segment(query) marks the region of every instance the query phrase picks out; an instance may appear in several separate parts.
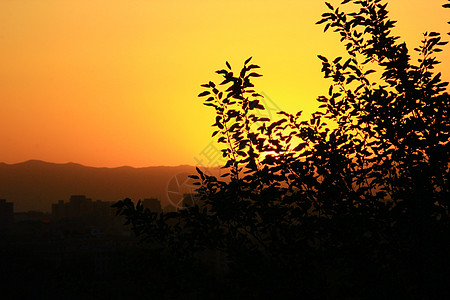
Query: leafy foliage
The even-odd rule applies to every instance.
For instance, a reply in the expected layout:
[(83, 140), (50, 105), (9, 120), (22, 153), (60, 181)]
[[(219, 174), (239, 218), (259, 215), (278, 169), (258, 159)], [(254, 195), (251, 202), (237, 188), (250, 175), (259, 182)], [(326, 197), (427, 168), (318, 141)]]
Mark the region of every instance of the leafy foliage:
[[(448, 251), (449, 238), (450, 98), (440, 74), (433, 71), (439, 62), (435, 56), (446, 43), (437, 32), (424, 33), (421, 45), (414, 49), (418, 55), (418, 61), (412, 61), (406, 44), (390, 32), (396, 23), (388, 18), (387, 5), (378, 0), (345, 0), (338, 9), (327, 3), (328, 10), (318, 23), (340, 35), (348, 56), (329, 59), (321, 55), (323, 77), (331, 81), (328, 94), (318, 97), (319, 109), (308, 118), (303, 118), (300, 112), (292, 114), (280, 110), (278, 120), (258, 117), (258, 111), (265, 109), (261, 104), (262, 96), (254, 90), (252, 79), (261, 76), (254, 71), (260, 67), (247, 60), (239, 73), (235, 74), (227, 61), (227, 68), (217, 71), (224, 81), (217, 85), (211, 81), (201, 86), (205, 89), (199, 95), (216, 113), (213, 136), (222, 147), (222, 155), (228, 162), (222, 167), (227, 172), (220, 178), (209, 176), (197, 168), (198, 192), (203, 201), (194, 207), (173, 213), (156, 215), (128, 199), (117, 203), (118, 212), (126, 216), (136, 234), (176, 252), (178, 256), (191, 259), (194, 255), (208, 249), (225, 253), (233, 284), (241, 283), (241, 287), (276, 295), (284, 291), (287, 296), (300, 296), (338, 298), (354, 296), (369, 298), (397, 295), (418, 298), (435, 295), (449, 295), (442, 285), (450, 279)], [(357, 10), (343, 12), (346, 7)]]

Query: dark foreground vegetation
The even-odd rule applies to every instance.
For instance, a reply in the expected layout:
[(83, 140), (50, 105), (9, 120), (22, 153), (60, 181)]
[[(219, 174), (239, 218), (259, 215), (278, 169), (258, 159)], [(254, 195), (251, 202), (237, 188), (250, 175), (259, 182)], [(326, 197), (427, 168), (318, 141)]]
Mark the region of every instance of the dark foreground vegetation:
[[(327, 95), (318, 97), (320, 109), (307, 118), (281, 111), (277, 120), (257, 117), (264, 108), (260, 103), (262, 96), (255, 91), (252, 79), (261, 76), (254, 71), (260, 67), (247, 60), (240, 72), (235, 73), (227, 62), (227, 68), (216, 72), (224, 78), (220, 85), (210, 82), (203, 85), (204, 90), (199, 96), (216, 112), (213, 135), (223, 147), (222, 153), (227, 160), (222, 178), (207, 175), (198, 168), (198, 175), (191, 175), (197, 181), (200, 200), (195, 206), (166, 214), (153, 213), (128, 199), (115, 203), (119, 213), (126, 217), (132, 229), (153, 252), (144, 255), (142, 261), (134, 262), (136, 279), (145, 278), (144, 286), (149, 289), (147, 296), (151, 298), (155, 281), (187, 298), (314, 299), (442, 299), (450, 297), (449, 157), (450, 97), (446, 90), (447, 85), (434, 70), (439, 61), (434, 56), (445, 43), (437, 32), (425, 33), (421, 44), (412, 51), (390, 31), (396, 23), (388, 18), (387, 6), (378, 0), (345, 0), (338, 9), (327, 3), (329, 9), (318, 23), (340, 35), (348, 56), (329, 59), (319, 55), (324, 76), (331, 84)], [(152, 271), (170, 268), (168, 262), (176, 265), (174, 273), (168, 275), (173, 284), (160, 277), (147, 280)]]

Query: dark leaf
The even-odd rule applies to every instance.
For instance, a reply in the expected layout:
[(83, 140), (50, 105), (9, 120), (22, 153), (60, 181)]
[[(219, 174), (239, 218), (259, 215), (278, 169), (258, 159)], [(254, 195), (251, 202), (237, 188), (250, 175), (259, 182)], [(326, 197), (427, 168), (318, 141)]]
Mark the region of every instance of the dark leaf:
[(246, 77), (260, 77), (263, 76), (254, 72), (252, 73), (251, 73)]
[(253, 64), (249, 66), (246, 68), (249, 70), (256, 68), (260, 68), (260, 66)]
[(319, 59), (320, 59), (325, 62), (328, 62), (327, 58), (323, 56), (319, 55), (317, 55)]

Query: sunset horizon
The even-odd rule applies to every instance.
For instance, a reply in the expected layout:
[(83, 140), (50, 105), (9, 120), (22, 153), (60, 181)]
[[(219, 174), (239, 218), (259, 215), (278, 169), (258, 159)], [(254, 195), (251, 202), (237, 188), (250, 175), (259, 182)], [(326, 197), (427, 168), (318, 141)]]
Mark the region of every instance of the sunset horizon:
[(80, 163), (72, 161), (62, 162), (46, 161), (38, 159), (29, 159), (27, 160), (11, 163), (0, 161), (0, 163), (2, 163), (8, 165), (14, 165), (30, 163), (45, 163), (59, 165), (71, 165), (69, 164), (84, 166), (82, 167), (99, 168), (105, 168), (109, 169), (122, 168), (132, 168), (139, 169), (143, 168), (160, 167), (171, 167), (190, 166), (194, 167), (196, 166), (208, 168), (211, 167), (220, 167), (220, 165), (212, 166), (208, 166), (184, 164), (170, 165), (158, 165), (136, 166), (127, 165), (109, 166), (94, 166)]
[[(2, 117), (0, 121), (0, 162), (17, 163), (33, 159), (59, 163), (72, 162), (95, 167), (197, 165), (202, 159), (202, 154), (214, 141), (211, 135), (214, 115), (197, 96), (203, 83), (220, 78), (213, 72), (224, 67), (227, 60), (237, 71), (247, 58), (253, 56), (253, 62), (261, 66), (260, 73), (264, 76), (255, 80), (255, 88), (277, 109), (293, 113), (303, 109), (305, 117), (317, 109), (317, 97), (327, 93), (329, 85), (320, 72), (321, 62), (316, 55), (324, 55), (330, 58), (342, 55), (345, 51), (337, 36), (330, 33), (323, 33), (323, 26), (315, 25), (327, 6), (321, 1), (304, 3), (291, 1), (239, 2), (239, 10), (234, 9), (238, 2), (219, 3), (204, 1), (180, 1), (159, 3), (110, 1), (106, 7), (102, 1), (83, 2), (46, 0), (33, 3), (25, 1), (5, 1), (0, 4), (1, 81)], [(409, 51), (418, 46), (424, 32), (447, 32), (446, 11), (439, 0), (425, 2), (416, 0), (404, 5), (404, 1), (390, 1), (387, 7), (392, 18), (397, 21), (394, 33), (406, 41)], [(450, 70), (450, 60), (444, 60), (437, 70)], [(442, 76), (444, 81), (449, 81), (449, 74), (444, 72)], [(207, 159), (203, 157), (203, 164), (209, 165)], [(445, 55), (438, 55), (442, 61)]]

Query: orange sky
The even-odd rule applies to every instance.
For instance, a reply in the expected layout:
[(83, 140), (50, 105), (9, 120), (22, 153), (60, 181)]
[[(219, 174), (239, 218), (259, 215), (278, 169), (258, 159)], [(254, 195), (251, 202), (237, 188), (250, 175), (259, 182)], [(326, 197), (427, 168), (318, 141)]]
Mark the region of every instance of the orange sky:
[[(337, 35), (330, 33), (323, 34), (323, 26), (314, 24), (326, 9), (323, 1), (277, 0), (179, 1), (121, 0), (1, 0), (0, 6), (0, 162), (15, 163), (31, 159), (39, 159), (54, 162), (75, 162), (92, 166), (136, 166), (194, 164), (210, 141), (214, 112), (201, 104), (196, 95), (202, 90), (199, 85), (210, 80), (219, 80), (214, 71), (223, 67), (226, 59), (238, 70), (246, 58), (253, 56), (253, 62), (260, 65), (263, 77), (255, 79), (256, 88), (267, 95), (281, 108), (290, 112), (301, 110), (311, 112), (316, 105), (316, 97), (327, 92), (328, 82), (322, 79), (321, 66), (317, 54), (333, 57), (343, 53)], [(391, 17), (399, 21), (395, 32), (403, 37), (411, 49), (417, 46), (423, 31), (450, 32), (450, 10), (441, 8), (445, 0), (389, 0)], [(449, 49), (448, 44), (439, 58), (447, 61), (438, 69), (450, 71)], [(444, 72), (443, 77), (448, 82), (450, 74)], [(334, 4), (341, 1), (329, 1)]]

